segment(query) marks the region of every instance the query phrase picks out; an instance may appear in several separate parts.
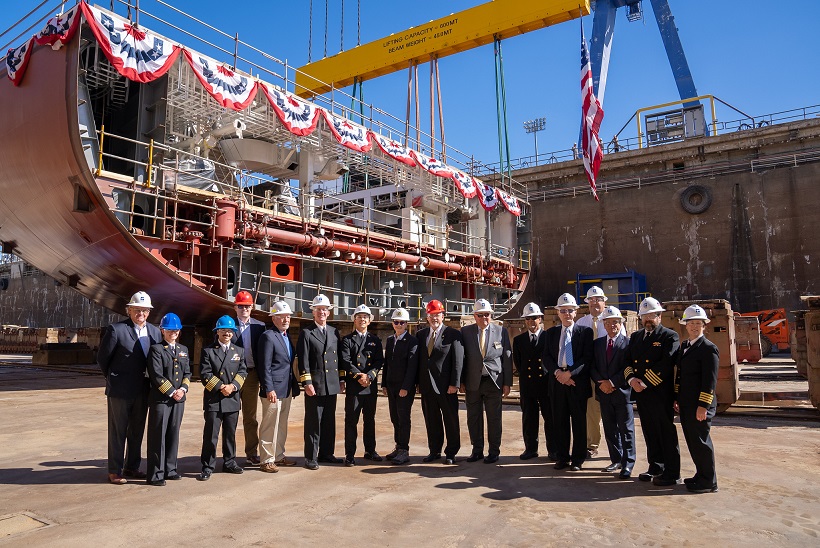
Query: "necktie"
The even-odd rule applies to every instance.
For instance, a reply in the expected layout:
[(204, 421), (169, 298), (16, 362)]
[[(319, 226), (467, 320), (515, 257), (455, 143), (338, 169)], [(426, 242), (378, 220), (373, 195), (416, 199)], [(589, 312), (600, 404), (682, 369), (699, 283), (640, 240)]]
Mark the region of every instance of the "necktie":
[(537, 337), (535, 334), (531, 334), (530, 340), (531, 342), (531, 344), (534, 348), (537, 344)]
[(598, 338), (598, 317), (593, 317), (593, 329), (594, 333), (593, 334), (593, 339)]
[(486, 353), (485, 344), (485, 329), (482, 329), (480, 332), (479, 344), (482, 356), (483, 357), (485, 357)]
[(689, 341), (684, 341), (684, 342), (682, 345), (683, 350), (684, 354), (685, 354), (687, 350), (688, 350), (690, 345)]
[(606, 353), (607, 362), (611, 362), (614, 351), (613, 339), (609, 339), (608, 342), (607, 346)]
[(289, 358), (292, 358), (292, 350), (286, 333), (282, 331), (282, 334), (286, 348), (287, 348)]
[(428, 356), (430, 356), (432, 352), (433, 349), (436, 336), (436, 331), (432, 330), (427, 344)]
[[(571, 328), (567, 328), (565, 331), (563, 344), (562, 347), (562, 352), (564, 359), (565, 357), (567, 367), (571, 367), (574, 365), (571, 344)], [(563, 366), (563, 361), (559, 355), (559, 365)]]

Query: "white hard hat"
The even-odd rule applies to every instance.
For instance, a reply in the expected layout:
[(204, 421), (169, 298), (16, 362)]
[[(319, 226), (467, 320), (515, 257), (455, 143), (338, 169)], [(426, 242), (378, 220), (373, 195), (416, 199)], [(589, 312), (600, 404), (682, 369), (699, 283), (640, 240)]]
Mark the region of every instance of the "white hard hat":
[(129, 302), (126, 306), (128, 307), (133, 306), (151, 309), (153, 308), (150, 296), (146, 292), (140, 291), (132, 296)]
[(390, 320), (408, 321), (410, 320), (409, 313), (406, 309), (402, 308), (398, 308), (394, 310)]
[(601, 298), (605, 301), (608, 300), (601, 287), (596, 286), (592, 286), (587, 292), (585, 300), (588, 304), (590, 297), (597, 297)]
[(355, 319), (356, 315), (361, 314), (368, 314), (372, 319), (373, 315), (370, 308), (366, 305), (365, 304), (361, 304), (356, 308), (351, 316), (352, 319)]
[(665, 311), (665, 310), (657, 299), (650, 297), (646, 297), (640, 304), (639, 309), (639, 313), (641, 316), (645, 314), (661, 312)]
[(617, 307), (613, 306), (606, 306), (600, 316), (601, 320), (612, 319), (618, 319), (623, 321), (624, 319), (620, 311)]
[(568, 293), (564, 293), (559, 297), (556, 305), (554, 308), (556, 309), (568, 307), (575, 309), (579, 308), (577, 304), (574, 296)]
[(524, 308), (523, 314), (522, 318), (534, 317), (538, 316), (542, 316), (543, 314), (539, 306), (536, 303), (532, 302), (527, 304)]
[(493, 313), (492, 307), (488, 300), (484, 299), (479, 299), (474, 302), (473, 308), (473, 314), (480, 313)]
[(684, 325), (690, 320), (701, 320), (705, 323), (709, 323), (710, 320), (708, 319), (706, 311), (700, 306), (695, 304), (696, 305), (689, 305), (684, 312), (682, 317), (679, 321), (679, 323)]
[(322, 294), (318, 294), (313, 300), (310, 306), (311, 309), (318, 307), (326, 307), (329, 309), (334, 308), (329, 299), (326, 295)]
[(288, 303), (284, 301), (277, 301), (273, 303), (270, 313), (271, 316), (276, 315), (282, 315), (286, 314), (291, 315), (292, 311)]

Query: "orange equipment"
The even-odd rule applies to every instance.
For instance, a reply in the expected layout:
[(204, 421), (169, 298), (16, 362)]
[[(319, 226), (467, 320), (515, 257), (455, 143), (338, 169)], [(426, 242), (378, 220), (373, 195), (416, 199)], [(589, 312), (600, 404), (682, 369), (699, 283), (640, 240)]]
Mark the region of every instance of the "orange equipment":
[(748, 312), (740, 314), (742, 316), (757, 316), (760, 323), (760, 334), (762, 355), (767, 357), (773, 348), (779, 351), (790, 349), (789, 334), (789, 326), (785, 308), (780, 308), (753, 312)]

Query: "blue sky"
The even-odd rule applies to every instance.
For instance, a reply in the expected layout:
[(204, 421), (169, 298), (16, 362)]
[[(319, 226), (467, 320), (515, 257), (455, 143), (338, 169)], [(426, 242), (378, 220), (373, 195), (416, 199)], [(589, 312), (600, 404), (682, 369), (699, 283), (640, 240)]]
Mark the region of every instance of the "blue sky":
[[(819, 104), (816, 26), (820, 19), (820, 1), (798, 0), (781, 5), (770, 1), (669, 0), (699, 94), (712, 94), (754, 116)], [(511, 153), (513, 158), (534, 154), (533, 138), (522, 130), (523, 121), (542, 116), (548, 120), (546, 130), (538, 134), (539, 153), (570, 148), (577, 139), (580, 118), (579, 71), (580, 60), (579, 25), (577, 20), (506, 40), (503, 44)], [(621, 9), (618, 15), (604, 107), (605, 116), (600, 134), (607, 141), (627, 122), (636, 109), (679, 99), (650, 3), (644, 1), (644, 21), (630, 23)], [(498, 150), (492, 45), (440, 60), (447, 143), (487, 163), (498, 162)], [(238, 2), (207, 0), (170, 0), (176, 7), (241, 39), (297, 67), (308, 61), (309, 0)], [(415, 0), (411, 2), (386, 2), (382, 0), (362, 0), (361, 39), (364, 43), (479, 4), (482, 0)], [(406, 71), (364, 83), (365, 100), (403, 119), (406, 99)], [(324, 48), (325, 0), (314, 0), (312, 59), (321, 58)], [(329, 0), (328, 55), (340, 50), (340, 16), (342, 0)], [(349, 49), (356, 45), (357, 23), (357, 0), (345, 0), (344, 48)], [(39, 4), (39, 0), (7, 2), (1, 30)], [(177, 24), (182, 18), (152, 0), (141, 0), (141, 7)], [(740, 117), (726, 108), (720, 108), (717, 117), (725, 122)], [(592, 16), (583, 18), (588, 41), (592, 34)], [(637, 132), (633, 122), (621, 135), (632, 138)], [(199, 49), (197, 42), (187, 37), (182, 43)], [(142, 24), (150, 28), (158, 25), (144, 18)], [(423, 65), (419, 72), (426, 76), (430, 70)], [(421, 89), (429, 89), (423, 77)]]

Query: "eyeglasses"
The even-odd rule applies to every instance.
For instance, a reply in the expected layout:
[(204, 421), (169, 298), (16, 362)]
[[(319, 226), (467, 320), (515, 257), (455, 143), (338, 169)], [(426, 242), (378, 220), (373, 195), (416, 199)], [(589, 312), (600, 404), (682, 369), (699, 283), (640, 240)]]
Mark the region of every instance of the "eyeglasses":
[(149, 309), (139, 308), (134, 308), (130, 309), (136, 314), (141, 314), (145, 315), (149, 314), (150, 310)]
[(404, 325), (408, 322), (405, 321), (402, 321), (394, 320), (392, 323), (395, 325)]
[(488, 313), (478, 313), (474, 315), (477, 317), (483, 318), (487, 318), (491, 315)]
[(575, 310), (573, 309), (568, 309), (562, 308), (558, 310), (559, 315), (560, 314), (571, 314), (575, 313)]
[(252, 305), (234, 305), (238, 308), (247, 309), (252, 308)]
[(603, 298), (597, 297), (591, 297), (587, 298), (587, 300), (588, 303), (592, 303), (605, 302)]

